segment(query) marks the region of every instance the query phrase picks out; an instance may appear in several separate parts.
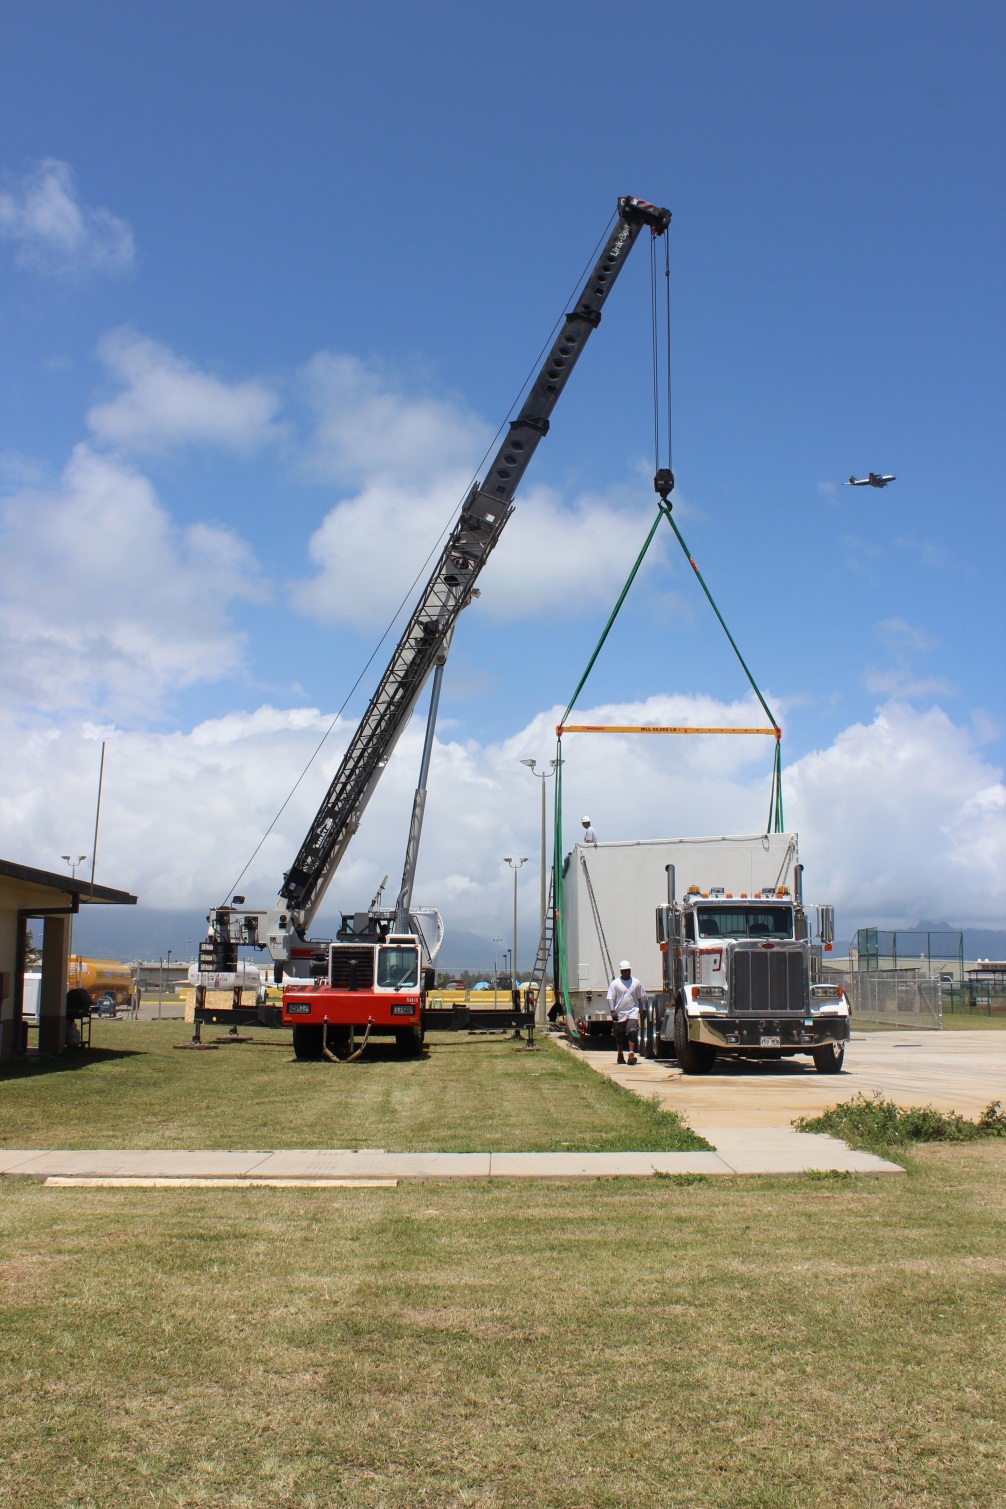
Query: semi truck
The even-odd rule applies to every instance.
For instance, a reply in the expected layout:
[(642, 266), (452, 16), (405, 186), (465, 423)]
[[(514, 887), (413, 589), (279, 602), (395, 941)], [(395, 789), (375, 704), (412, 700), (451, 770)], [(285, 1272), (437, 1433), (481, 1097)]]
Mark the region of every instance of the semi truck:
[(829, 905), (816, 906), (817, 937), (813, 939), (803, 898), (797, 834), (767, 834), (576, 845), (565, 863), (563, 883), (570, 1007), (583, 1037), (610, 1027), (606, 990), (619, 959), (628, 958), (647, 995), (640, 1021), (640, 1048), (650, 1058), (673, 1053), (685, 1074), (708, 1073), (719, 1054), (775, 1058), (809, 1053), (820, 1073), (839, 1073), (849, 1032), (849, 1008), (842, 987), (823, 978), (822, 960), (833, 943), (834, 911)]

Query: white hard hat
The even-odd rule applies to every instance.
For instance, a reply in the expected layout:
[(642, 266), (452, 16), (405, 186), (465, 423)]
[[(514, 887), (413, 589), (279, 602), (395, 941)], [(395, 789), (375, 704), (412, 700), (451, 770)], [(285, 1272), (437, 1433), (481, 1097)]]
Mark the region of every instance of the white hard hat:
[(627, 960), (621, 960), (619, 966), (620, 973), (622, 971), (629, 970), (631, 973), (631, 963)]
[(584, 816), (581, 820), (583, 825), (589, 825), (591, 820), (588, 816)]

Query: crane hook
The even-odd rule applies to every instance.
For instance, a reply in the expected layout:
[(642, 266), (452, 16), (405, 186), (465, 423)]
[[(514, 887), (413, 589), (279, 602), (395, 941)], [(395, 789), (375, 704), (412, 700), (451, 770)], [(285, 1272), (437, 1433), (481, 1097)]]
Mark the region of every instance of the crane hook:
[(668, 468), (660, 468), (654, 476), (654, 489), (660, 496), (664, 504), (670, 509), (672, 506), (668, 500), (670, 492), (673, 491), (675, 483), (672, 471)]

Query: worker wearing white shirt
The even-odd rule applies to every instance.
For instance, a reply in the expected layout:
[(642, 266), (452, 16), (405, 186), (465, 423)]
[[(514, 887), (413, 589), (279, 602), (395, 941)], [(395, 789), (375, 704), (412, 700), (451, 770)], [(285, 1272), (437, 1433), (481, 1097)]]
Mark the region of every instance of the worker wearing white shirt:
[(617, 1049), (617, 1064), (626, 1063), (625, 1049), (628, 1048), (628, 1065), (635, 1065), (638, 1040), (640, 1006), (645, 1004), (645, 993), (641, 984), (632, 974), (631, 966), (628, 960), (621, 960), (619, 967), (619, 975), (612, 980), (607, 995), (607, 1003), (614, 1022), (614, 1036)]
[(584, 816), (581, 820), (584, 829), (583, 842), (592, 844), (596, 846), (597, 842), (596, 833), (592, 826), (589, 816)]

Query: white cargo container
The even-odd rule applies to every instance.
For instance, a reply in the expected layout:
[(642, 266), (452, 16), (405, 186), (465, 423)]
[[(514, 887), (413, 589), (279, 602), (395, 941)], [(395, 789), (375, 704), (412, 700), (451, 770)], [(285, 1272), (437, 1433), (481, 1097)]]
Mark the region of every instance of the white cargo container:
[(656, 935), (656, 908), (667, 900), (667, 865), (673, 865), (678, 896), (694, 884), (702, 892), (718, 886), (737, 895), (752, 895), (767, 887), (791, 886), (798, 857), (798, 841), (796, 833), (607, 842), (575, 846), (565, 863), (563, 887), (568, 983), (573, 1016), (586, 1023), (609, 1023), (606, 994), (610, 979), (601, 944), (602, 932), (615, 971), (621, 959), (626, 957), (649, 995), (663, 991), (661, 953)]

